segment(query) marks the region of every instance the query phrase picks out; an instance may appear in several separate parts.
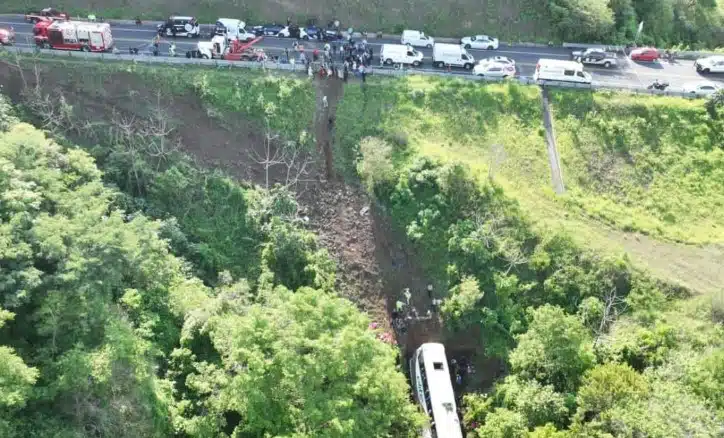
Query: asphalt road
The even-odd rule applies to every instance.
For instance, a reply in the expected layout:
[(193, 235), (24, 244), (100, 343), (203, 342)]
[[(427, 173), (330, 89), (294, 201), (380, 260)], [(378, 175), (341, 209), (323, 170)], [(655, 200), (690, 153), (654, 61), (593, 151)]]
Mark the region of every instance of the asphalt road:
[[(621, 55), (618, 60), (618, 66), (608, 69), (602, 67), (586, 66), (587, 71), (593, 74), (594, 82), (614, 86), (630, 87), (634, 86), (645, 87), (657, 79), (670, 82), (673, 92), (686, 83), (708, 80), (724, 84), (724, 75), (710, 75), (702, 76), (695, 71), (693, 61), (676, 61), (672, 64), (664, 61), (649, 63), (639, 63), (631, 61)], [(490, 56), (501, 55), (515, 60), (520, 76), (532, 76), (537, 62), (541, 58), (570, 59), (570, 50), (560, 47), (536, 48), (501, 45), (496, 51), (475, 50), (468, 51), (478, 60)], [(111, 26), (116, 46), (122, 53), (127, 53), (129, 48), (134, 47), (147, 52), (155, 35), (155, 24), (148, 23), (141, 26), (129, 25)], [(14, 26), (16, 33), (16, 43), (20, 46), (33, 46), (32, 25), (25, 22), (22, 16), (1, 16), (0, 26)], [(278, 54), (285, 48), (291, 49), (293, 40), (273, 37), (266, 37), (254, 46), (261, 48), (272, 54)], [(195, 47), (197, 39), (176, 38), (177, 55), (183, 56), (185, 52)], [(369, 43), (377, 55), (380, 45), (387, 43), (399, 43), (398, 39), (371, 39)], [(425, 56), (424, 69), (431, 69), (431, 49), (420, 49)], [(322, 47), (319, 43), (305, 41), (305, 47)], [(161, 44), (162, 55), (167, 52), (168, 44)]]

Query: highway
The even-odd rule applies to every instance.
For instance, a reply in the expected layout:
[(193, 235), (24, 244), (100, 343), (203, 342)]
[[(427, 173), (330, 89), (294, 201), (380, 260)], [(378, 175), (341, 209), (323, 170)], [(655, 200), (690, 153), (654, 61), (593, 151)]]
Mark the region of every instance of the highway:
[[(608, 69), (602, 67), (586, 66), (586, 70), (593, 74), (594, 82), (610, 86), (633, 87), (645, 87), (657, 79), (669, 82), (673, 92), (686, 83), (708, 80), (724, 85), (724, 75), (699, 75), (694, 68), (694, 62), (689, 60), (677, 60), (673, 64), (665, 61), (646, 63), (633, 62), (619, 54), (618, 66)], [(469, 50), (476, 60), (495, 55), (505, 56), (515, 60), (519, 76), (532, 77), (537, 62), (539, 58), (570, 59), (570, 50), (560, 47), (520, 47), (501, 44), (498, 50), (491, 51), (479, 50)], [(132, 24), (111, 26), (116, 46), (122, 53), (128, 53), (129, 48), (139, 48), (141, 53), (148, 52), (155, 34), (155, 23), (145, 23), (139, 27)], [(16, 32), (16, 45), (23, 47), (33, 46), (32, 25), (24, 21), (23, 16), (0, 15), (0, 26), (6, 27), (13, 26)], [(255, 46), (263, 49), (271, 54), (278, 54), (286, 48), (292, 49), (292, 40), (274, 37), (266, 37)], [(197, 39), (176, 38), (177, 56), (195, 48)], [(370, 39), (369, 43), (375, 52), (375, 65), (377, 65), (380, 45), (387, 43), (399, 43), (399, 39)], [(431, 64), (431, 49), (417, 49), (422, 51), (425, 57), (423, 69), (434, 70)], [(320, 47), (323, 45), (315, 42), (304, 42), (305, 47)], [(167, 54), (168, 44), (161, 44), (161, 54)], [(467, 73), (461, 70), (458, 74)]]

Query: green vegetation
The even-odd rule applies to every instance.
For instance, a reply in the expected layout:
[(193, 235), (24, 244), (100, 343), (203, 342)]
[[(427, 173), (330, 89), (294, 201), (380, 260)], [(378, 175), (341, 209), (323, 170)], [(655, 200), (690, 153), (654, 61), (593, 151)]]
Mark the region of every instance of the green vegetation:
[[(638, 231), (659, 238), (692, 243), (724, 242), (724, 149), (724, 120), (710, 116), (703, 101), (621, 94), (555, 90), (550, 93), (556, 134), (567, 194), (557, 198), (550, 188), (550, 175), (541, 120), (538, 88), (513, 84), (479, 86), (471, 83), (418, 78), (411, 78), (370, 87), (366, 97), (352, 87), (344, 97), (352, 103), (347, 114), (344, 107), (338, 117), (364, 119), (339, 135), (346, 149), (357, 150), (349, 138), (376, 136), (395, 144), (401, 141), (409, 144), (405, 151), (393, 153), (404, 159), (411, 151), (446, 162), (462, 162), (481, 180), (491, 177), (537, 219), (555, 224), (563, 223), (588, 238), (596, 233), (584, 219), (591, 217), (626, 231)], [(574, 214), (561, 219), (561, 209)], [(345, 160), (355, 160), (352, 152)], [(361, 106), (361, 114), (354, 111)]]
[[(297, 223), (295, 198), (283, 189), (264, 190), (240, 186), (221, 173), (199, 169), (177, 152), (159, 157), (160, 137), (145, 135), (143, 145), (119, 136), (89, 137), (108, 142), (94, 149), (105, 171), (103, 175), (87, 153), (72, 146), (63, 148), (29, 125), (18, 122), (3, 99), (0, 128), (0, 264), (4, 267), (0, 275), (0, 357), (0, 435), (10, 438), (104, 436), (134, 437), (199, 436), (397, 437), (414, 435), (422, 421), (409, 401), (405, 379), (396, 366), (397, 352), (368, 329), (368, 321), (351, 303), (335, 296), (334, 266), (311, 234)], [(40, 92), (27, 96), (27, 111), (42, 111)], [(70, 117), (53, 122), (66, 125), (66, 135), (80, 135)], [(58, 118), (75, 111), (68, 103), (60, 103)], [(103, 185), (102, 177), (125, 192)], [(349, 366), (349, 355), (361, 359)], [(155, 222), (146, 213), (164, 219)]]
[[(486, 178), (492, 159), (484, 156), (488, 143), (504, 141), (506, 157), (533, 174), (538, 165), (543, 170), (545, 159), (529, 147), (540, 140), (536, 120), (540, 114), (533, 89), (510, 85), (483, 87), (455, 82), (413, 80), (368, 88), (366, 96), (349, 87), (344, 98), (351, 107), (369, 106), (357, 114), (365, 128), (353, 127), (369, 137), (360, 142), (357, 168), (366, 186), (424, 258), (425, 270), (448, 289), (441, 310), (443, 321), (453, 332), (449, 340), (477, 335), (486, 355), (502, 358), (509, 366), (509, 375), (486, 393), (465, 396), (465, 423), (478, 437), (579, 436), (717, 436), (724, 424), (720, 393), (722, 378), (718, 361), (724, 353), (724, 334), (721, 329), (721, 299), (704, 296), (687, 299), (682, 291), (651, 279), (648, 274), (632, 267), (626, 258), (608, 256), (577, 246), (565, 232), (535, 228), (516, 202), (507, 198), (505, 189)], [(690, 151), (681, 146), (681, 153), (715, 152), (716, 146), (705, 147), (709, 125), (704, 107), (685, 102), (672, 113), (687, 114), (701, 124)], [(573, 109), (575, 94), (560, 94), (555, 99)], [(518, 167), (510, 175), (526, 178)], [(620, 126), (627, 112), (616, 113)], [(595, 97), (615, 102), (616, 95)], [(591, 97), (582, 93), (580, 100), (587, 103)], [(609, 124), (609, 133), (620, 133)]]
[[(434, 36), (455, 37), (483, 32), (500, 38), (505, 41), (547, 42), (551, 41), (628, 43), (634, 40), (639, 22), (645, 23), (639, 42), (661, 45), (714, 48), (722, 45), (721, 34), (724, 30), (724, 5), (721, 0), (701, 2), (680, 2), (673, 0), (554, 0), (547, 2), (537, 2), (530, 0), (517, 0), (513, 2), (474, 2), (467, 0), (439, 3), (430, 1), (411, 3), (388, 0), (384, 2), (316, 2), (302, 1), (270, 5), (263, 2), (247, 2), (211, 0), (204, 2), (171, 2), (167, 0), (131, 0), (120, 6), (116, 3), (81, 0), (67, 0), (56, 6), (66, 8), (72, 15), (83, 16), (93, 13), (102, 17), (131, 19), (138, 16), (147, 19), (162, 20), (172, 14), (187, 14), (197, 16), (203, 23), (213, 23), (220, 17), (237, 17), (249, 23), (259, 24), (276, 20), (281, 23), (289, 17), (301, 24), (315, 23), (324, 25), (333, 18), (341, 20), (343, 25), (374, 32), (381, 31), (399, 33), (406, 28), (421, 29)], [(7, 0), (5, 8), (7, 12), (23, 12), (31, 6), (46, 7), (31, 0)]]
[[(9, 105), (0, 100), (0, 348), (0, 437), (148, 436), (414, 437), (425, 420), (409, 401), (407, 384), (397, 365), (399, 351), (379, 340), (365, 315), (336, 293), (336, 266), (300, 218), (294, 194), (280, 186), (241, 185), (221, 171), (200, 167), (182, 150), (168, 148), (175, 132), (206, 117), (227, 127), (224, 139), (279, 136), (286, 147), (313, 152), (310, 125), (315, 92), (308, 82), (260, 73), (190, 70), (186, 74), (122, 65), (46, 71), (58, 75), (49, 89), (78, 93), (49, 100), (42, 86), (20, 92), (23, 115), (52, 133), (58, 142), (16, 119)], [(462, 404), (466, 429), (476, 437), (623, 437), (718, 436), (724, 425), (724, 299), (722, 293), (693, 296), (636, 268), (628, 258), (579, 244), (591, 236), (587, 215), (623, 229), (636, 229), (670, 240), (721, 241), (718, 218), (722, 123), (718, 104), (604, 94), (552, 92), (552, 103), (568, 192), (561, 203), (550, 194), (538, 89), (511, 84), (487, 85), (409, 77), (348, 86), (337, 109), (335, 151), (338, 169), (352, 182), (361, 182), (417, 255), (443, 301), (440, 312), (448, 342), (477, 346), (476, 356), (504, 364), (505, 374), (489, 388), (473, 388)], [(190, 114), (160, 112), (159, 101), (170, 97)], [(124, 132), (117, 116), (135, 114), (142, 122)], [(597, 173), (586, 167), (620, 155), (626, 158)], [(695, 227), (708, 201), (710, 214), (706, 230)], [(674, 207), (663, 194), (667, 191), (687, 208)], [(203, 158), (208, 149), (187, 150)], [(71, 102), (97, 102), (88, 109)], [(662, 128), (650, 132), (643, 129), (648, 123)]]
[[(196, 276), (213, 285), (219, 272), (226, 270), (235, 278), (246, 278), (254, 282), (261, 271), (261, 261), (266, 239), (270, 239), (269, 228), (286, 233), (284, 224), (262, 224), (259, 218), (268, 216), (273, 208), (292, 218), (297, 206), (288, 203), (283, 193), (273, 205), (259, 199), (259, 194), (240, 186), (218, 170), (198, 168), (183, 152), (176, 149), (168, 135), (184, 129), (198, 130), (198, 142), (206, 141), (204, 124), (199, 121), (200, 112), (229, 130), (222, 133), (239, 142), (237, 147), (263, 137), (268, 133), (296, 139), (295, 146), (306, 151), (313, 145), (313, 138), (309, 131), (312, 121), (312, 112), (302, 116), (294, 109), (299, 105), (314, 105), (314, 91), (307, 82), (258, 74), (239, 75), (234, 71), (187, 70), (182, 73), (177, 69), (155, 69), (137, 65), (111, 64), (70, 65), (58, 70), (62, 88), (101, 102), (118, 100), (122, 108), (130, 111), (130, 115), (118, 116), (113, 107), (87, 113), (83, 106), (73, 106), (60, 99), (59, 107), (50, 108), (45, 94), (34, 91), (27, 94), (27, 106), (33, 117), (57, 135), (64, 136), (92, 145), (102, 143), (102, 147), (91, 147), (90, 151), (104, 171), (104, 180), (120, 189), (122, 194), (115, 200), (119, 207), (130, 212), (140, 210), (150, 217), (167, 220), (161, 230), (177, 254), (192, 262)], [(77, 121), (79, 117), (93, 120), (91, 129)], [(125, 126), (133, 119), (135, 132), (129, 132)], [(288, 284), (292, 289), (313, 283)], [(191, 147), (210, 147), (203, 143)], [(316, 243), (311, 242), (308, 247), (316, 249)], [(218, 167), (228, 163), (213, 162)], [(49, 123), (47, 115), (53, 113)]]

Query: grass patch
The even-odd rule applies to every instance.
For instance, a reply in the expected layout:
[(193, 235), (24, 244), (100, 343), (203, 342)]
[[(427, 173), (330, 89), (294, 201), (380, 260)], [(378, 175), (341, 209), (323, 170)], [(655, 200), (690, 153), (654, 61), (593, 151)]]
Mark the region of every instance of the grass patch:
[(668, 97), (631, 96), (609, 93), (572, 93), (565, 91), (555, 91), (552, 96), (559, 150), (571, 192), (565, 201), (568, 207), (594, 217), (600, 218), (622, 229), (638, 231), (660, 237), (690, 243), (724, 242), (724, 124), (710, 119), (702, 102)]
[(259, 122), (269, 121), (271, 130), (289, 139), (301, 139), (311, 144), (312, 140), (310, 128), (313, 122), (313, 110), (300, 112), (300, 108), (315, 108), (315, 92), (311, 83), (297, 75), (273, 71), (242, 69), (221, 66), (216, 68), (190, 65), (180, 67), (168, 65), (159, 66), (125, 62), (108, 62), (16, 55), (0, 54), (23, 67), (32, 68), (36, 65), (50, 67), (55, 74), (66, 74), (68, 85), (101, 99), (118, 98), (118, 96), (109, 96), (104, 85), (111, 75), (122, 74), (137, 77), (138, 84), (150, 84), (163, 95), (196, 95), (207, 108), (209, 115), (223, 120), (225, 115), (243, 116), (247, 120)]
[(709, 119), (702, 101), (611, 93), (590, 93), (570, 90), (552, 91), (551, 102), (567, 194), (556, 198), (551, 188), (538, 89), (513, 83), (482, 84), (435, 78), (411, 77), (396, 80), (373, 82), (365, 93), (355, 85), (345, 92), (345, 103), (339, 112), (358, 119), (358, 124), (339, 137), (348, 160), (357, 153), (349, 138), (360, 138), (366, 135), (383, 138), (404, 135), (409, 146), (406, 153), (394, 155), (399, 165), (415, 154), (464, 163), (480, 178), (493, 178), (546, 228), (563, 225), (582, 235), (584, 241), (603, 239), (600, 223), (625, 231), (638, 231), (660, 239), (692, 243), (724, 242), (724, 177), (723, 124)]

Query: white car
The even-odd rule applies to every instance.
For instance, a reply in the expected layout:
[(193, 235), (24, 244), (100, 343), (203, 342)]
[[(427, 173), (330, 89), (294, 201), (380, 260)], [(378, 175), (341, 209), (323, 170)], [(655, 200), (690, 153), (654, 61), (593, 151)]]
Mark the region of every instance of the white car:
[(477, 35), (475, 36), (465, 37), (460, 40), (460, 44), (464, 46), (467, 49), (476, 49), (491, 50), (498, 49), (499, 45), (499, 41), (497, 38), (493, 38), (486, 35)]
[[(289, 38), (293, 35), (288, 25), (281, 30), (278, 32), (276, 36), (284, 38)], [(298, 39), (306, 40), (310, 39), (304, 28), (299, 28), (299, 34)]]
[(721, 87), (715, 83), (709, 82), (694, 82), (685, 84), (682, 88), (683, 92), (691, 94), (698, 96), (709, 96), (717, 92)]
[(695, 65), (697, 72), (702, 73), (724, 73), (724, 56), (711, 56), (709, 57), (701, 58), (696, 61)]
[(487, 61), (511, 65), (511, 66), (515, 66), (515, 62), (513, 59), (503, 56), (494, 56), (486, 59)]
[(473, 69), (473, 74), (477, 76), (496, 78), (505, 78), (513, 76), (516, 74), (516, 70), (515, 66), (510, 64), (492, 61), (486, 59), (478, 62)]

